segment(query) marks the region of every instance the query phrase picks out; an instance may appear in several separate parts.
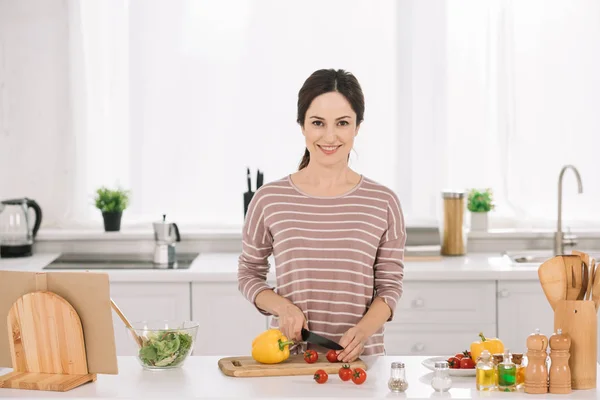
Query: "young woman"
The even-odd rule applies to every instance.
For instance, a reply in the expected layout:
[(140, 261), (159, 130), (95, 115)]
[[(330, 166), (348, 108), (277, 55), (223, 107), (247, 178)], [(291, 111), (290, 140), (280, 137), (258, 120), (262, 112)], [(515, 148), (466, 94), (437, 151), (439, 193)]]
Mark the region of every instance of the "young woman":
[[(348, 164), (349, 155), (364, 115), (364, 100), (361, 87), (353, 75), (343, 70), (317, 70), (307, 79), (299, 92), (297, 118), (306, 142), (306, 149), (297, 172), (262, 186), (255, 194), (248, 208), (243, 231), (243, 251), (239, 258), (238, 278), (240, 291), (263, 315), (273, 315), (271, 326), (278, 328), (289, 338), (301, 342), (301, 328), (306, 328), (339, 343), (345, 349), (338, 352), (338, 360), (349, 363), (362, 355), (384, 355), (384, 324), (392, 319), (402, 291), (404, 265), (403, 256), (406, 239), (404, 220), (399, 200), (392, 190), (352, 170)], [(274, 255), (276, 267), (276, 288), (271, 288), (265, 281), (269, 269), (268, 257)], [(325, 351), (315, 346), (299, 343), (291, 349), (296, 353), (310, 348)]]

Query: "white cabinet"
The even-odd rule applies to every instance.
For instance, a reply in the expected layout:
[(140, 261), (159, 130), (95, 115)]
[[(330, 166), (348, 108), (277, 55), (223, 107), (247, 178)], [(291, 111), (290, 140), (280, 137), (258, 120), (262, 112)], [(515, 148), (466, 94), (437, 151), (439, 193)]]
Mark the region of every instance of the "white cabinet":
[(385, 325), (385, 346), (387, 355), (420, 355), (427, 356), (453, 354), (469, 349), (472, 342), (478, 340), (478, 333), (482, 332), (489, 337), (497, 335), (496, 322), (496, 281), (470, 281), (466, 282), (434, 281), (411, 281), (404, 284), (404, 292), (396, 309), (394, 320)]
[[(190, 285), (187, 281), (183, 283), (111, 283), (110, 288), (112, 298), (130, 322), (145, 320), (172, 320), (181, 321), (190, 320), (191, 316), (190, 301)], [(137, 351), (132, 339), (120, 318), (113, 311), (113, 318), (117, 355), (135, 355)]]
[(256, 336), (267, 328), (267, 317), (259, 312), (238, 290), (237, 282), (206, 282), (206, 283), (192, 283), (192, 318), (201, 324), (195, 348), (193, 355), (203, 355), (238, 356), (251, 355), (251, 342)]
[(509, 348), (511, 352), (519, 352), (526, 353), (527, 349), (526, 344), (527, 337), (537, 329), (546, 336), (552, 335), (554, 327), (554, 313), (544, 294), (539, 281), (535, 280), (528, 281), (498, 281), (498, 318), (499, 338), (503, 341), (505, 348)]

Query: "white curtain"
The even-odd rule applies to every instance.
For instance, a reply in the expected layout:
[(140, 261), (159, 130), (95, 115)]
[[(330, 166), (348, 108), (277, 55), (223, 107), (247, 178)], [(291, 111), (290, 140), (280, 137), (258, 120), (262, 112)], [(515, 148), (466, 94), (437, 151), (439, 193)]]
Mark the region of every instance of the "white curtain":
[(304, 79), (315, 69), (323, 67), (347, 68), (357, 75), (366, 93), (367, 117), (351, 159), (353, 167), (398, 191), (409, 223), (436, 222), (442, 189), (493, 188), (498, 208), (490, 215), (495, 228), (554, 228), (560, 167), (573, 163), (582, 174), (584, 193), (578, 196), (572, 171), (565, 174), (563, 207), (565, 224), (573, 228), (600, 227), (600, 212), (595, 199), (600, 198), (595, 156), (600, 144), (600, 114), (596, 110), (600, 100), (600, 4), (592, 0), (500, 0), (348, 2), (210, 1), (70, 1), (73, 124), (78, 147), (77, 200), (73, 202), (71, 221), (98, 221), (100, 217), (90, 204), (93, 191), (100, 185), (121, 185), (133, 190), (132, 204), (123, 223), (145, 223), (165, 213), (178, 219), (205, 226), (235, 226), (242, 223), (242, 194), (246, 189), (245, 166), (262, 169), (268, 182), (295, 170), (305, 145), (295, 121), (295, 96)]
[(596, 205), (600, 191), (595, 158), (596, 149), (600, 146), (600, 115), (596, 109), (600, 101), (600, 80), (597, 72), (600, 68), (600, 4), (592, 0), (561, 1), (557, 0), (498, 0), (480, 1), (448, 2), (447, 13), (447, 150), (446, 184), (455, 187), (493, 187), (498, 203), (497, 210), (492, 215), (494, 227), (538, 228), (555, 228), (557, 215), (558, 177), (563, 165), (574, 164), (582, 176), (584, 193), (579, 196), (574, 174), (568, 170), (564, 178), (563, 217), (568, 226), (575, 228), (591, 228), (600, 226), (600, 210)]
[(67, 226), (84, 226), (101, 221), (101, 214), (94, 206), (93, 200), (96, 189), (103, 185), (127, 188), (131, 185), (129, 159), (130, 145), (129, 110), (130, 106), (129, 95), (129, 0), (86, 1), (69, 0), (67, 4), (69, 20), (70, 105), (71, 124), (77, 157), (75, 173), (71, 178), (75, 187), (73, 199), (69, 203), (69, 211), (62, 221)]

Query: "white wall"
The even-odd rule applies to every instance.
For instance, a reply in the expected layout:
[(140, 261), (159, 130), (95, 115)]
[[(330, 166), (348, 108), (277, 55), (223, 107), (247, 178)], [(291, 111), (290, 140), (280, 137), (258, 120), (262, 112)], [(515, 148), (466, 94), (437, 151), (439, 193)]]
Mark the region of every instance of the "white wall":
[(63, 215), (71, 198), (71, 177), (74, 171), (74, 155), (69, 124), (69, 108), (67, 18), (66, 2), (58, 0), (35, 1), (31, 0), (17, 1), (0, 1), (0, 199), (27, 196), (42, 203), (46, 225), (51, 225)]

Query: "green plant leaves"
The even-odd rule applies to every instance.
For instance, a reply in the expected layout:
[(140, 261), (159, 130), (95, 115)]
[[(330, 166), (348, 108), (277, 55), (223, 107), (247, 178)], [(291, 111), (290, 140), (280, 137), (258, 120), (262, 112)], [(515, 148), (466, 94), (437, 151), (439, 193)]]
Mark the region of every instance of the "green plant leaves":
[(109, 189), (105, 187), (102, 187), (96, 190), (95, 206), (103, 212), (121, 212), (126, 209), (129, 203), (129, 191), (124, 190), (119, 188), (115, 189)]
[(474, 212), (488, 212), (492, 210), (495, 206), (493, 202), (493, 194), (490, 188), (483, 190), (472, 189), (469, 193), (468, 198), (468, 203), (467, 207), (469, 211)]

